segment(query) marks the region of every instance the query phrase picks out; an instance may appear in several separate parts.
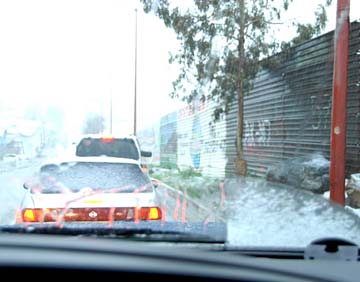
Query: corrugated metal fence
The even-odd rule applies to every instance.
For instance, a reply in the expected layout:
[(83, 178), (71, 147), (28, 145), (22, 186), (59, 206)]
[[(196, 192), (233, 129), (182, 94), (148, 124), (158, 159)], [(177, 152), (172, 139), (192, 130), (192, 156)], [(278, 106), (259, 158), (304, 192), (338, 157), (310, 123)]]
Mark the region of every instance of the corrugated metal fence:
[[(333, 31), (296, 47), (289, 52), (286, 59), (270, 70), (265, 70), (259, 73), (254, 81), (253, 90), (244, 98), (244, 125), (243, 142), (244, 156), (247, 162), (249, 174), (264, 176), (268, 167), (279, 161), (309, 153), (320, 152), (329, 158), (331, 114), (333, 63)], [(206, 103), (190, 106), (161, 118), (159, 131), (160, 141), (159, 143), (160, 165), (173, 167), (190, 166), (201, 170), (204, 174), (221, 177), (227, 174), (235, 173), (237, 119), (237, 108), (235, 102), (225, 119), (212, 124), (212, 112), (215, 106), (213, 102)], [(347, 139), (347, 173), (360, 172), (360, 23), (352, 23), (350, 40), (349, 61)]]
[[(269, 166), (281, 160), (313, 152), (322, 152), (325, 156), (329, 157), (330, 141), (331, 108), (333, 65), (333, 31), (301, 45), (292, 50), (287, 60), (272, 70), (261, 71), (254, 82), (254, 86), (251, 92), (244, 100), (244, 128), (243, 141), (244, 157), (247, 161), (249, 173), (255, 175), (264, 175)], [(349, 53), (347, 133), (347, 173), (360, 172), (360, 89), (359, 85), (360, 73), (360, 23), (351, 23), (351, 31)], [(234, 173), (235, 148), (237, 117), (237, 110), (235, 105), (227, 117), (227, 140), (226, 153), (229, 161), (226, 169), (227, 173)]]
[(203, 102), (197, 101), (192, 105), (190, 105), (174, 113), (165, 116), (160, 119), (159, 130), (160, 141), (157, 145), (153, 143), (157, 140), (156, 135), (158, 126), (156, 124), (149, 128), (146, 128), (138, 132), (138, 137), (143, 149), (159, 152), (159, 157), (160, 163), (155, 163), (157, 154), (153, 155), (153, 164), (157, 165), (160, 164), (162, 167), (186, 169), (190, 167), (202, 172), (205, 175), (216, 177), (225, 177), (225, 172), (226, 156), (225, 152), (226, 134), (226, 124), (224, 119), (214, 122), (212, 116), (215, 106), (215, 102)]

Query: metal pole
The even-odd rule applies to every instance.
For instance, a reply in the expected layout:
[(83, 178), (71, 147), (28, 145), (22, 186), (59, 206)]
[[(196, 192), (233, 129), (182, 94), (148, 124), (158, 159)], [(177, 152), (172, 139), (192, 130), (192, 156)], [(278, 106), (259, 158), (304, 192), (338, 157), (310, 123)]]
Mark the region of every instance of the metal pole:
[(109, 133), (112, 134), (113, 126), (113, 104), (112, 87), (112, 72), (109, 72), (109, 82), (110, 86), (109, 91)]
[(337, 0), (337, 15), (336, 28), (334, 36), (335, 43), (334, 58), (333, 90), (332, 97), (332, 122), (331, 127), (330, 178), (330, 199), (335, 202), (343, 206), (345, 205), (345, 175), (346, 153), (346, 125), (347, 103), (347, 90), (348, 68), (349, 29), (350, 27), (349, 20), (350, 0)]
[(136, 137), (137, 127), (136, 129), (137, 121), (137, 9), (135, 9), (135, 65), (134, 90), (134, 128), (133, 133)]
[(110, 89), (110, 134), (112, 134), (113, 120), (113, 108), (112, 93), (112, 89)]

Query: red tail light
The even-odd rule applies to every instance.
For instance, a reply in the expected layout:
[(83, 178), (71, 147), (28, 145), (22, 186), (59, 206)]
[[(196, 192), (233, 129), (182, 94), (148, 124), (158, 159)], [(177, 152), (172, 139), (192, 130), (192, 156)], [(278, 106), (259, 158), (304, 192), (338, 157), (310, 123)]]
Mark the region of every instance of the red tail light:
[(65, 210), (60, 208), (48, 209), (24, 209), (21, 214), (23, 222), (56, 222), (59, 218), (65, 222), (71, 222), (86, 221), (91, 222), (102, 221), (106, 222), (110, 219), (114, 221), (134, 221), (136, 216), (140, 220), (160, 220), (162, 216), (160, 208), (156, 207), (142, 207), (137, 210), (133, 208), (73, 208)]
[(156, 207), (142, 207), (140, 211), (140, 220), (159, 220), (163, 217), (162, 216), (160, 208)]
[(24, 209), (22, 212), (22, 218), (23, 222), (52, 222), (56, 221), (59, 212), (58, 209)]
[(22, 216), (23, 222), (43, 222), (44, 220), (44, 213), (42, 209), (24, 209), (22, 212)]

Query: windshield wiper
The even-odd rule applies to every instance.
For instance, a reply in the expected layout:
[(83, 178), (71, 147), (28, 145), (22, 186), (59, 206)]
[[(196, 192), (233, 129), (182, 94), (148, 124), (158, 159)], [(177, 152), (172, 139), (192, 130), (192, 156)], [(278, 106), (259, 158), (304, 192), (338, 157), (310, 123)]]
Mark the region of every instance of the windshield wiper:
[(142, 224), (128, 223), (113, 224), (115, 225), (110, 227), (105, 224), (95, 223), (67, 223), (60, 227), (55, 224), (20, 225), (2, 226), (0, 228), (0, 232), (5, 233), (17, 233), (55, 235), (80, 236), (94, 236), (110, 238), (125, 238), (133, 240), (153, 241), (172, 242), (214, 243), (225, 243), (226, 239), (226, 229), (221, 224), (218, 226), (210, 226), (210, 231), (208, 226), (199, 229), (198, 224), (183, 224), (174, 222), (168, 223), (162, 226), (158, 224), (152, 224), (152, 222), (146, 223)]

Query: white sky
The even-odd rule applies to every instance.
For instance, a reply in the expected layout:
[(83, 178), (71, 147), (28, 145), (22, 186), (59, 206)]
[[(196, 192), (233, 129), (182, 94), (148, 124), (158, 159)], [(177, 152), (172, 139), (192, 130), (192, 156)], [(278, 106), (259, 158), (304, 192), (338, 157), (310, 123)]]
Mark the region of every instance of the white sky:
[[(0, 104), (11, 104), (20, 111), (25, 105), (32, 103), (39, 105), (39, 109), (44, 108), (49, 104), (61, 105), (66, 111), (69, 131), (78, 131), (84, 116), (88, 111), (97, 111), (109, 117), (110, 92), (113, 97), (113, 109), (114, 131), (131, 133), (133, 125), (134, 58), (135, 7), (138, 6), (138, 112), (139, 126), (152, 123), (164, 115), (184, 105), (178, 101), (170, 99), (168, 95), (172, 88), (171, 82), (176, 78), (176, 67), (168, 65), (168, 54), (170, 50), (176, 51), (177, 43), (174, 34), (165, 28), (160, 20), (151, 15), (145, 15), (138, 1), (124, 0), (54, 0), (16, 0), (6, 1), (0, 0)], [(306, 10), (312, 15), (311, 7), (315, 1), (309, 0), (297, 0), (290, 12), (289, 18), (298, 17), (300, 11)], [(360, 5), (359, 0), (351, 0), (351, 20), (359, 17)], [(329, 10), (330, 24), (328, 30), (335, 28), (335, 5)]]
[[(2, 42), (0, 46), (0, 102), (5, 100), (19, 109), (24, 105), (34, 103), (45, 108), (49, 103), (58, 104), (65, 108), (68, 118), (76, 131), (79, 127), (84, 115), (88, 111), (98, 111), (109, 117), (110, 93), (113, 97), (113, 112), (114, 128), (129, 134), (133, 129), (134, 63), (134, 47), (135, 13), (136, 1), (112, 1), (72, 0), (52, 1), (48, 0), (36, 1), (0, 1), (0, 37)], [(176, 76), (176, 70), (168, 64), (168, 53), (177, 43), (174, 35), (164, 27), (161, 21), (152, 16), (145, 15), (139, 4), (138, 15), (138, 114), (139, 124), (152, 122), (165, 113), (171, 112), (183, 104), (168, 97), (172, 82)]]

